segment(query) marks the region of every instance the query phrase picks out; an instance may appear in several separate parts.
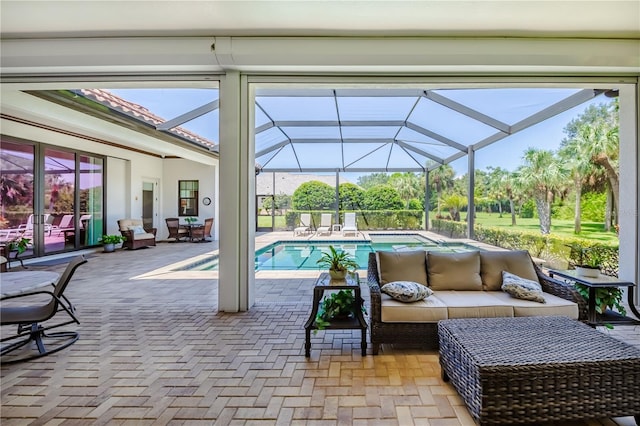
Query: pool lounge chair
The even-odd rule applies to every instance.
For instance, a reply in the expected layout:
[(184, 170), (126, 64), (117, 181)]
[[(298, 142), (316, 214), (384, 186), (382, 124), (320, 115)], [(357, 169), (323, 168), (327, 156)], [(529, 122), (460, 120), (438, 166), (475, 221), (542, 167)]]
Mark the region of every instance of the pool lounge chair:
[(329, 235), (331, 234), (332, 222), (332, 214), (328, 213), (323, 213), (321, 216), (321, 222), (316, 232), (316, 235), (322, 235), (326, 234)]
[(302, 213), (300, 216), (300, 221), (298, 226), (294, 230), (294, 236), (305, 235), (311, 232), (311, 214), (309, 213)]
[(345, 213), (344, 219), (344, 223), (342, 227), (342, 235), (345, 236), (348, 234), (354, 234), (357, 238), (358, 232), (356, 217), (356, 213)]
[(63, 233), (68, 230), (73, 230), (74, 228), (74, 215), (70, 215), (68, 214), (63, 216), (59, 224), (57, 225), (53, 225), (51, 229), (57, 231), (57, 235), (59, 235)]

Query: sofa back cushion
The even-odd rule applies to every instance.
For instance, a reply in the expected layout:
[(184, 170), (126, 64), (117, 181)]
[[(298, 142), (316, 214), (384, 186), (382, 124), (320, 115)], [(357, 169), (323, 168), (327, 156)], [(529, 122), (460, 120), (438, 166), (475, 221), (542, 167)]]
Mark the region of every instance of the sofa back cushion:
[(428, 283), (432, 290), (482, 290), (482, 282), (480, 274), (480, 258), (478, 250), (469, 252), (457, 253), (449, 253), (427, 252)]
[(119, 229), (120, 231), (124, 231), (131, 230), (132, 227), (139, 226), (143, 227), (143, 221), (140, 219), (121, 219), (119, 220), (118, 221)]
[(381, 251), (376, 252), (376, 257), (378, 269), (379, 284), (381, 285), (396, 281), (412, 281), (427, 286), (426, 258), (424, 249), (416, 251), (405, 251), (401, 252)]
[(485, 291), (497, 291), (501, 290), (502, 283), (502, 272), (505, 271), (523, 278), (534, 281), (539, 283), (531, 258), (528, 252), (524, 250), (518, 251), (484, 251), (480, 252), (482, 286)]

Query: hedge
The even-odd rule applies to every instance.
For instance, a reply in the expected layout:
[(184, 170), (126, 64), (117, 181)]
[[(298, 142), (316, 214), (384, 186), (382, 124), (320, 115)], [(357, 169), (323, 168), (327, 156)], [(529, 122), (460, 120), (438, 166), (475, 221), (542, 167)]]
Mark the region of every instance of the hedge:
[[(345, 210), (340, 212), (340, 223), (344, 223), (344, 212), (356, 212), (357, 225), (359, 230), (395, 230), (400, 229), (413, 230), (422, 229), (424, 221), (424, 211), (418, 210), (391, 210), (387, 211), (369, 210), (363, 210), (351, 211)], [(286, 213), (286, 225), (289, 230), (293, 230), (299, 223), (300, 213), (311, 213), (312, 217), (312, 223), (316, 228), (320, 222), (321, 213), (333, 213), (335, 212), (325, 210), (321, 211), (307, 211), (291, 210)]]
[[(619, 261), (619, 246), (596, 244), (589, 240), (577, 238), (547, 235), (515, 229), (509, 229), (494, 227), (486, 227), (475, 224), (474, 229), (474, 240), (507, 249), (523, 249), (528, 251), (532, 256), (544, 259), (549, 267), (562, 268), (575, 265), (575, 260), (570, 257), (571, 250), (569, 246), (578, 244), (583, 247), (590, 247), (598, 252), (603, 259), (602, 268), (604, 274), (617, 276)], [(432, 219), (430, 231), (452, 238), (466, 238), (467, 223), (441, 219)]]

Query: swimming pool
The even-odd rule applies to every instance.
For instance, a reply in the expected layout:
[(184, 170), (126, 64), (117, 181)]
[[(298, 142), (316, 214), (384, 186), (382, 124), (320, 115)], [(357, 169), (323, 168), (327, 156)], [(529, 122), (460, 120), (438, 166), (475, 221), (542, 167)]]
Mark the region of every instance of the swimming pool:
[[(428, 251), (451, 252), (463, 252), (473, 250), (478, 250), (478, 248), (464, 243), (455, 243), (439, 242), (428, 239), (418, 234), (369, 234), (370, 241), (357, 240), (349, 241), (344, 240), (326, 241), (279, 241), (257, 250), (255, 258), (255, 271), (276, 270), (319, 270), (324, 268), (316, 263), (323, 252), (329, 251), (329, 245), (333, 245), (337, 249), (345, 251), (352, 255), (362, 270), (367, 269), (368, 257), (370, 252), (382, 250), (389, 251), (400, 251), (424, 249)], [(203, 271), (208, 270), (218, 270), (218, 259), (216, 255), (204, 260), (181, 267), (179, 270)]]

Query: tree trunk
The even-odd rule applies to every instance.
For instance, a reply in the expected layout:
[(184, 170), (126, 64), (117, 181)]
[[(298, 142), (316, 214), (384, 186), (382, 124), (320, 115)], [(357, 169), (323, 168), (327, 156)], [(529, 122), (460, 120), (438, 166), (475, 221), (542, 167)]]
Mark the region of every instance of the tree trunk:
[(541, 234), (546, 235), (550, 233), (551, 222), (550, 205), (547, 200), (545, 195), (537, 196), (535, 200), (538, 214)]
[(580, 176), (574, 176), (574, 183), (576, 195), (575, 205), (574, 220), (574, 233), (579, 234), (581, 233), (581, 198), (582, 184)]
[(611, 229), (612, 219), (612, 192), (609, 186), (607, 184), (606, 193), (605, 216), (604, 230), (608, 233)]
[(502, 206), (500, 201), (498, 201), (499, 217), (500, 218), (504, 217), (503, 216)]
[(619, 177), (617, 172), (611, 163), (608, 156), (603, 154), (596, 156), (593, 160), (595, 163), (601, 166), (605, 169), (609, 182), (611, 189), (613, 198), (613, 202), (615, 210), (615, 217), (619, 217), (619, 201), (618, 203), (619, 195)]
[(516, 226), (516, 214), (514, 206), (514, 202), (512, 198), (509, 198), (511, 213), (511, 224), (512, 226)]

